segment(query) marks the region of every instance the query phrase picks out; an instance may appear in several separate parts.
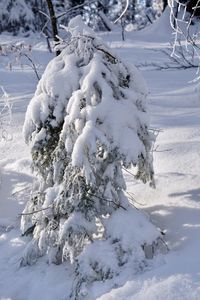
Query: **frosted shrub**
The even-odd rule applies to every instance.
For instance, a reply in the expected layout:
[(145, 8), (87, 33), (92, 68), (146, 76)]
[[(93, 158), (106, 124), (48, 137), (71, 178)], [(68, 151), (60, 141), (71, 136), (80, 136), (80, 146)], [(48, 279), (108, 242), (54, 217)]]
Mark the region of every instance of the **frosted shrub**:
[(37, 69), (36, 65), (31, 57), (31, 54), (32, 48), (31, 44), (26, 44), (23, 42), (18, 42), (16, 43), (12, 43), (0, 44), (0, 57), (2, 65), (11, 70), (16, 66), (21, 66), (22, 70), (25, 65), (31, 67), (35, 74), (38, 80), (38, 82), (40, 78)]
[(136, 271), (142, 269), (146, 263), (145, 250), (146, 245), (155, 246), (159, 237), (159, 233), (147, 219), (144, 215), (130, 205), (124, 194), (126, 187), (122, 172), (122, 168), (134, 166), (136, 177), (146, 182), (153, 180), (153, 174), (150, 153), (152, 138), (148, 131), (148, 119), (146, 111), (146, 100), (147, 90), (143, 80), (136, 69), (125, 64), (106, 46), (80, 21), (80, 17), (75, 17), (70, 23), (71, 40), (61, 54), (50, 62), (42, 78), (39, 83), (35, 94), (28, 108), (24, 128), (25, 139), (32, 144), (33, 169), (37, 172), (38, 182), (38, 189), (27, 204), (22, 219), (22, 230), (25, 235), (33, 230), (32, 240), (27, 247), (22, 260), (22, 264), (33, 264), (38, 256), (47, 255), (48, 261), (58, 264), (64, 261), (69, 261), (74, 267), (75, 284), (72, 289), (70, 299), (88, 299), (87, 290), (89, 285), (96, 281), (104, 281), (118, 275), (124, 268), (129, 267)]

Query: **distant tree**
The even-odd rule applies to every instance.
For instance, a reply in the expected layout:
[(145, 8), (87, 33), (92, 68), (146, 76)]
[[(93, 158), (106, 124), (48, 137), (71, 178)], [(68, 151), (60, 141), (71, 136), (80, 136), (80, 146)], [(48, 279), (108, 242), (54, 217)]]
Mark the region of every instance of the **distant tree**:
[(163, 12), (168, 5), (168, 0), (163, 0)]
[(1, 0), (0, 3), (0, 32), (6, 31), (9, 32), (13, 32), (11, 33), (16, 34), (19, 32), (23, 33), (27, 33), (31, 31), (35, 31), (35, 24), (34, 15), (32, 10), (31, 3), (27, 0)]
[(159, 5), (157, 1), (148, 0), (144, 1), (126, 0), (122, 1), (118, 1), (118, 3), (117, 7), (120, 8), (115, 19), (115, 23), (120, 22), (124, 33), (125, 26), (130, 24), (134, 24), (134, 26), (135, 30), (144, 28), (146, 26), (151, 23), (160, 16), (161, 12), (161, 7), (163, 7)]
[(67, 25), (72, 18), (78, 15), (81, 15), (86, 24), (96, 30), (106, 30), (111, 31), (113, 27), (111, 22), (116, 20), (121, 14), (125, 7), (127, 6), (126, 12), (123, 16), (123, 20), (124, 24), (135, 23), (139, 29), (147, 25), (148, 23), (153, 21), (157, 15), (157, 10), (154, 6), (154, 1), (148, 0), (145, 2), (138, 2), (134, 0), (77, 0), (75, 1), (67, 0), (3, 0), (0, 3), (0, 15), (1, 19), (0, 28), (0, 32), (7, 31), (14, 33), (12, 34), (35, 32), (42, 32), (47, 38), (52, 37), (56, 43), (57, 41), (57, 36), (60, 24)]
[(32, 233), (32, 239), (25, 250), (21, 265), (34, 263), (40, 256), (47, 255), (49, 261), (58, 264), (64, 261), (69, 261), (74, 269), (74, 282), (69, 299), (88, 299), (88, 287), (94, 282), (114, 278), (127, 267), (132, 268), (135, 272), (145, 266), (147, 258), (152, 258), (159, 243), (159, 233), (143, 214), (131, 206), (125, 194), (126, 187), (123, 176), (122, 169), (133, 165), (135, 169), (135, 178), (144, 182), (153, 181), (153, 174), (151, 153), (152, 135), (148, 130), (148, 120), (146, 110), (146, 100), (147, 90), (144, 82), (137, 70), (125, 64), (106, 46), (81, 22), (80, 16), (70, 21), (69, 27), (72, 35), (71, 40), (58, 57), (54, 58), (49, 64), (38, 86), (35, 94), (27, 110), (24, 131), (26, 141), (31, 143), (33, 166), (38, 178), (38, 186), (23, 212), (22, 221), (22, 230), (24, 235)]

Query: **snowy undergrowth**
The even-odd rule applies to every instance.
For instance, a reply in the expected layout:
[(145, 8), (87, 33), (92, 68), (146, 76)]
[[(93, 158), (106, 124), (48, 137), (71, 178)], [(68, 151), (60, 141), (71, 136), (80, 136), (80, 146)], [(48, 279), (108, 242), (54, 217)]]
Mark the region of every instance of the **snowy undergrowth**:
[[(193, 86), (188, 86), (188, 82), (194, 75), (193, 70), (187, 71), (147, 71), (143, 73), (147, 81), (150, 91), (150, 108), (152, 117), (151, 126), (162, 129), (157, 140), (157, 150), (154, 154), (157, 190), (152, 190), (141, 184), (133, 183), (131, 174), (126, 174), (126, 181), (129, 191), (134, 193), (135, 205), (147, 213), (155, 224), (166, 232), (165, 238), (171, 251), (164, 258), (160, 258), (143, 274), (133, 275), (130, 270), (118, 283), (121, 288), (110, 290), (112, 285), (108, 282), (103, 291), (102, 286), (95, 286), (92, 300), (100, 299), (141, 300), (148, 298), (154, 300), (169, 299), (200, 300), (199, 284), (200, 280), (199, 267), (200, 261), (199, 257), (200, 211), (199, 170), (200, 166), (199, 151), (200, 137), (199, 126), (200, 103), (197, 91)], [(11, 127), (15, 148), (11, 142), (1, 141), (1, 175), (0, 204), (1, 231), (0, 242), (0, 298), (16, 300), (38, 299), (59, 300), (64, 299), (71, 284), (67, 274), (71, 275), (70, 270), (66, 270), (66, 265), (60, 266), (48, 265), (42, 258), (37, 265), (19, 269), (19, 259), (28, 239), (20, 237), (19, 224), (17, 220), (17, 215), (25, 204), (22, 200), (26, 201), (27, 192), (26, 188), (31, 180), (29, 168), (30, 162), (28, 151), (23, 142), (21, 131), (25, 110), (30, 98), (29, 93), (33, 93), (35, 87), (34, 78), (20, 71), (16, 74), (1, 68), (2, 79), (7, 90), (15, 99), (13, 106), (13, 120), (16, 127)], [(139, 43), (130, 42), (122, 44), (119, 39), (117, 43), (118, 51), (132, 63), (148, 55), (156, 55), (146, 50), (141, 50), (141, 44), (150, 48), (153, 44), (145, 42), (141, 31)], [(20, 197), (12, 197), (12, 193), (20, 190)], [(166, 46), (155, 41), (154, 47)], [(20, 101), (20, 94), (24, 96), (24, 101)], [(13, 225), (16, 229), (7, 228), (8, 225)], [(23, 81), (23, 86), (18, 84)]]

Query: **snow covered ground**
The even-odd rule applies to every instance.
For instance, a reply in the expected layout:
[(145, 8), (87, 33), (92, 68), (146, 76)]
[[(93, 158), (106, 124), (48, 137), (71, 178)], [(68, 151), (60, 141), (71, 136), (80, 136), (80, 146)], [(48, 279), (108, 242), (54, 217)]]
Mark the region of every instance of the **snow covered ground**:
[[(155, 70), (151, 69), (141, 71), (149, 86), (149, 108), (151, 115), (151, 127), (159, 130), (154, 153), (154, 161), (156, 184), (155, 190), (146, 185), (134, 182), (133, 178), (130, 174), (125, 173), (128, 191), (134, 194), (135, 206), (143, 210), (151, 219), (153, 223), (165, 232), (164, 238), (169, 248), (168, 254), (155, 258), (145, 272), (135, 275), (129, 273), (126, 278), (119, 278), (119, 287), (112, 290), (109, 282), (100, 284), (91, 296), (91, 300), (142, 300), (146, 299), (153, 300), (200, 300), (200, 172), (200, 93), (196, 85), (187, 83), (195, 77), (195, 69), (179, 70)], [(12, 71), (5, 68), (5, 62), (0, 56), (0, 84), (8, 94), (7, 98), (3, 97), (3, 91), (0, 90), (0, 106), (3, 107), (6, 98), (12, 106), (12, 121), (10, 125), (6, 123), (8, 119), (7, 111), (3, 112), (4, 117), (1, 132), (0, 151), (1, 149), (0, 170), (1, 181), (0, 189), (0, 299), (25, 300), (66, 300), (70, 283), (70, 271), (66, 265), (56, 266), (47, 264), (42, 257), (36, 265), (29, 267), (19, 268), (19, 260), (28, 238), (21, 237), (19, 229), (19, 216), (30, 194), (33, 177), (30, 170), (30, 157), (29, 148), (25, 145), (22, 135), (22, 128), (26, 108), (35, 90), (37, 80), (31, 68), (26, 67), (22, 70), (20, 66), (15, 66)], [(156, 61), (160, 63), (168, 59), (164, 54), (153, 50), (166, 47), (170, 32), (165, 15), (160, 22), (149, 29), (134, 34), (128, 32), (126, 42), (121, 42), (119, 33), (102, 36), (116, 52), (129, 62), (137, 64), (144, 62)], [(35, 40), (32, 55), (38, 66), (41, 73), (47, 62), (52, 56), (47, 52), (45, 42)], [(10, 37), (2, 35), (0, 39), (0, 44), (8, 41)]]

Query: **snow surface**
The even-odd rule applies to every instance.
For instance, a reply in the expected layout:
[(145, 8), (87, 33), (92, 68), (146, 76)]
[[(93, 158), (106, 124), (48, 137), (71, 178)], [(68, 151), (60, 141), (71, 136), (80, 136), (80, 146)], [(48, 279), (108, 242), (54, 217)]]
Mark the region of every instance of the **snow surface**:
[[(147, 298), (151, 300), (200, 300), (200, 258), (199, 254), (200, 246), (200, 173), (200, 103), (199, 88), (188, 82), (195, 77), (195, 69), (186, 70), (167, 70), (163, 71), (147, 70), (142, 72), (147, 82), (150, 92), (149, 99), (151, 118), (151, 127), (160, 130), (155, 146), (154, 161), (156, 184), (155, 190), (141, 183), (135, 183), (130, 173), (125, 173), (128, 190), (135, 200), (134, 205), (144, 211), (151, 219), (153, 223), (165, 232), (164, 238), (170, 250), (168, 254), (155, 258), (146, 271), (135, 275), (131, 271), (124, 276), (118, 278), (115, 290), (110, 282), (99, 283), (92, 292), (91, 300), (143, 300)], [(27, 106), (35, 90), (37, 79), (30, 68), (23, 69), (16, 67), (10, 72), (0, 60), (0, 84), (8, 94), (8, 98), (12, 106), (12, 120), (11, 124), (4, 123), (4, 135), (2, 128), (0, 146), (1, 151), (0, 170), (1, 179), (0, 194), (0, 299), (25, 300), (64, 300), (70, 285), (70, 269), (66, 269), (66, 265), (48, 265), (45, 260), (41, 258), (36, 265), (19, 268), (20, 257), (29, 238), (21, 237), (19, 229), (19, 214), (22, 210), (30, 194), (33, 177), (30, 170), (30, 159), (29, 148), (25, 145), (22, 135), (22, 127)], [(148, 40), (145, 30), (137, 33), (130, 33), (126, 42), (122, 43), (120, 34), (114, 33), (106, 36), (102, 35), (117, 52), (129, 62), (134, 63), (155, 60), (159, 62), (167, 61), (167, 57), (152, 50), (166, 47), (169, 34), (169, 27), (165, 31), (164, 17), (157, 24), (157, 30), (162, 29), (163, 41), (155, 36), (156, 24), (148, 28)], [(46, 63), (50, 56), (47, 52), (45, 42), (39, 41), (33, 48), (33, 54), (36, 60), (40, 62), (40, 67), (45, 69)], [(1, 34), (0, 43), (5, 43), (11, 38)], [(1, 109), (4, 105), (4, 97), (0, 99)], [(0, 98), (4, 95), (0, 91)]]

